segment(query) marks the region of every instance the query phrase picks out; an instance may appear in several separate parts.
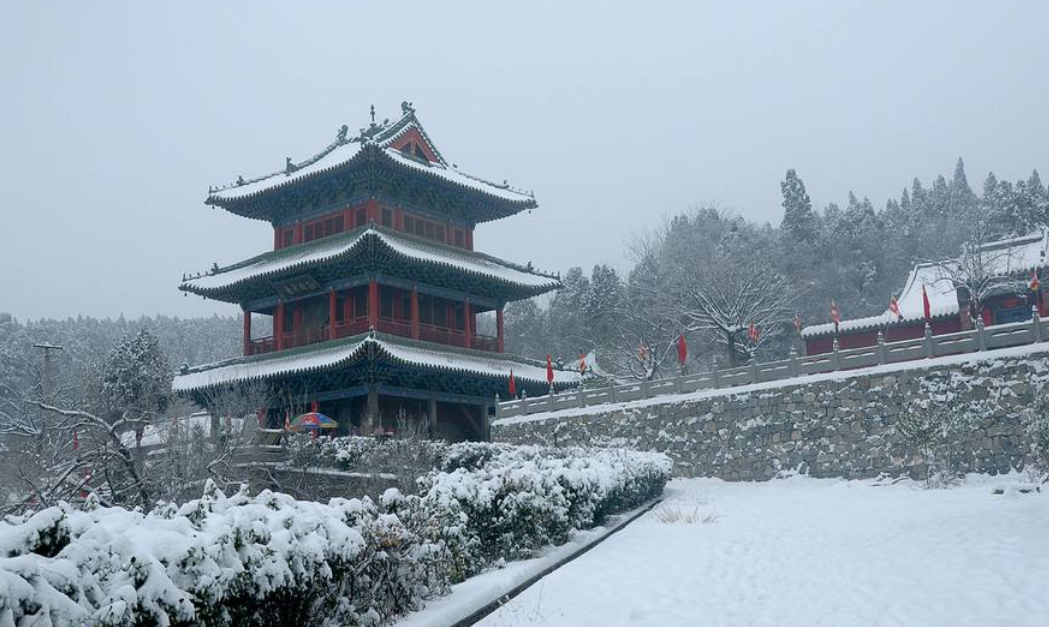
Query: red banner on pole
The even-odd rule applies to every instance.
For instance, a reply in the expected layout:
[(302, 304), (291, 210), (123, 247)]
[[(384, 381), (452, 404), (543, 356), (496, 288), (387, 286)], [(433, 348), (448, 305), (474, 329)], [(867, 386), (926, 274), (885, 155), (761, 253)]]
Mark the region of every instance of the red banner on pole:
[(896, 296), (892, 296), (889, 307), (890, 312), (898, 318), (896, 319), (902, 319), (902, 314), (900, 313), (898, 301)]
[(678, 359), (679, 365), (684, 366), (687, 360), (687, 346), (685, 338), (682, 333), (678, 338), (677, 348), (678, 352)]

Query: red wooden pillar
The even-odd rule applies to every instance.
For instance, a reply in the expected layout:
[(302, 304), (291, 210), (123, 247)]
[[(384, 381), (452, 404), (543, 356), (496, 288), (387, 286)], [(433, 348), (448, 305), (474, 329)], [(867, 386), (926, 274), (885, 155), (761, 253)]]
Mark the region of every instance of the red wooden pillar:
[(500, 354), (504, 352), (504, 311), (502, 306), (496, 310), (497, 340), (497, 350)]
[(281, 234), (283, 229), (279, 227), (274, 227), (274, 250), (281, 248)]
[(473, 237), (473, 229), (468, 227), (465, 231), (465, 245), (468, 250), (474, 250)]
[(332, 288), (329, 292), (329, 316), (328, 339), (332, 340), (336, 339), (337, 298), (336, 297), (336, 291)]
[(274, 336), (276, 350), (281, 351), (284, 347), (284, 325), (285, 307), (283, 301), (279, 301), (276, 310)]
[(293, 240), (295, 244), (303, 244), (303, 226), (300, 222), (294, 226), (294, 235)]
[(245, 356), (250, 354), (251, 350), (251, 311), (244, 307), (243, 312), (243, 353)]
[(417, 287), (413, 285), (410, 295), (410, 310), (411, 330), (412, 338), (418, 340), (420, 337), (420, 326), (419, 303), (418, 292)]
[(377, 225), (380, 224), (380, 209), (378, 201), (374, 199), (372, 199), (367, 202), (367, 215), (369, 220)]
[(470, 302), (464, 298), (464, 346), (467, 348), (471, 348), (473, 344), (473, 331), (472, 308)]
[(369, 280), (368, 293), (368, 317), (369, 327), (373, 329), (377, 329), (379, 316), (379, 287), (376, 279), (374, 277)]

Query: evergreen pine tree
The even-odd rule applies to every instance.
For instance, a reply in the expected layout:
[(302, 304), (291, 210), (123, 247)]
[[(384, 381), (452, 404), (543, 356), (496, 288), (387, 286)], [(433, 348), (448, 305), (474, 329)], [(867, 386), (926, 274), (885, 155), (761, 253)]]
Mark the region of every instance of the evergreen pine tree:
[(782, 228), (789, 234), (797, 239), (808, 242), (813, 242), (816, 237), (818, 226), (816, 216), (812, 208), (812, 204), (803, 182), (797, 175), (794, 169), (788, 169), (785, 180), (781, 182), (781, 190), (783, 198), (782, 205), (784, 209)]
[(101, 368), (99, 397), (102, 408), (108, 420), (116, 420), (123, 416), (138, 420), (147, 419), (167, 409), (171, 400), (171, 383), (173, 374), (157, 339), (148, 331), (144, 329), (134, 336), (127, 335), (108, 355)]
[(968, 183), (963, 161), (960, 156), (957, 161), (953, 177), (949, 187), (949, 205), (947, 211), (948, 215), (964, 220), (969, 220), (977, 202), (975, 195)]
[(623, 298), (623, 285), (616, 271), (608, 265), (598, 264), (592, 270), (589, 288), (583, 298), (583, 310), (586, 338), (591, 345), (596, 345), (607, 341), (614, 333)]

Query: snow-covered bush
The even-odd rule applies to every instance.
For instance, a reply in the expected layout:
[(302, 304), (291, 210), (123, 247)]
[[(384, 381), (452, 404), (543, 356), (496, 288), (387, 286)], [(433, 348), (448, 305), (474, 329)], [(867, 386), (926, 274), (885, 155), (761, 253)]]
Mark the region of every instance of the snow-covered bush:
[[(162, 504), (150, 512), (101, 507), (91, 498), (80, 511), (64, 504), (34, 514), (0, 520), (0, 627), (31, 625), (205, 625), (210, 626), (304, 624), (374, 625), (420, 607), (426, 598), (443, 593), (451, 584), (503, 560), (521, 558), (542, 545), (563, 542), (573, 528), (592, 527), (609, 514), (657, 496), (669, 476), (670, 460), (658, 454), (606, 450), (550, 449), (483, 444), (435, 445), (442, 462), (421, 480), (419, 493), (406, 496), (392, 488), (378, 501), (334, 498), (325, 505), (267, 491), (253, 497), (243, 490), (228, 498), (209, 481), (202, 498), (180, 505)], [(368, 444), (348, 441), (328, 443), (333, 452), (364, 450)]]
[(336, 499), (324, 505), (265, 491), (254, 498), (242, 492), (228, 498), (210, 484), (205, 496), (180, 507), (163, 506), (148, 515), (119, 508), (98, 508), (79, 512), (66, 506), (51, 508), (21, 520), (0, 523), (0, 625), (44, 624), (67, 625), (218, 625), (319, 624), (326, 621), (347, 625), (364, 625), (417, 608), (427, 593), (427, 556), (435, 551), (395, 517), (368, 501)]
[(463, 443), (448, 446), (444, 451), (442, 469), (420, 479), (423, 509), (434, 512), (451, 531), (444, 540), (462, 571), (458, 576), (467, 577), (499, 561), (526, 557), (543, 545), (564, 543), (573, 529), (586, 529), (602, 523), (608, 515), (635, 507), (659, 495), (670, 475), (671, 463), (664, 455), (612, 449), (550, 448), (478, 443)]

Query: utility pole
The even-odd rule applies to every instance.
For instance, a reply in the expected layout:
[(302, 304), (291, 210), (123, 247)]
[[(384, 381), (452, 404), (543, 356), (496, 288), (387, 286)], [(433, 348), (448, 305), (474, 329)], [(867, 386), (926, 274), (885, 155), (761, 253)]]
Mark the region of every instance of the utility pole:
[[(43, 350), (43, 364), (41, 404), (50, 405), (52, 401), (51, 396), (53, 389), (53, 370), (52, 355), (54, 351), (63, 350), (63, 347), (46, 342), (44, 343), (34, 344), (33, 347)], [(41, 435), (46, 431), (46, 411), (41, 407)]]

